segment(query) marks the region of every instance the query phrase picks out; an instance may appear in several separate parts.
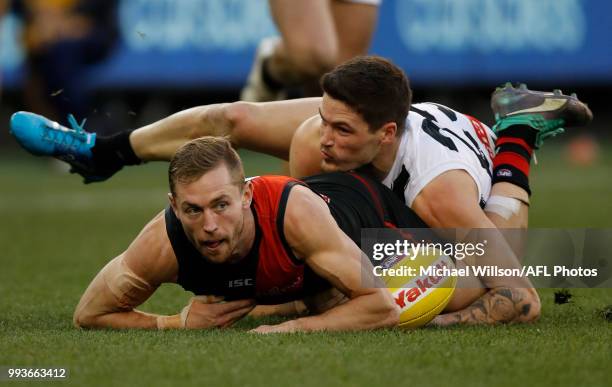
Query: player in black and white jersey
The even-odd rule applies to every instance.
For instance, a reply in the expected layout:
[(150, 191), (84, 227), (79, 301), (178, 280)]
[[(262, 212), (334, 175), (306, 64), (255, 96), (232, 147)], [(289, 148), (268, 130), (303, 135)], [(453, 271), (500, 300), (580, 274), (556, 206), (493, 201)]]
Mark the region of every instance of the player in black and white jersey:
[[(235, 146), (263, 152), (290, 160), (291, 174), (297, 177), (332, 171), (365, 170), (391, 188), (432, 228), (486, 229), (526, 227), (530, 189), (528, 180), (531, 155), (545, 138), (558, 133), (563, 126), (585, 125), (592, 117), (590, 110), (574, 96), (565, 96), (559, 92), (545, 93), (507, 86), (493, 93), (492, 104), (496, 118), (497, 140), (488, 127), (475, 119), (440, 105), (426, 103), (411, 105), (411, 93), (405, 73), (388, 61), (378, 57), (359, 57), (339, 66), (322, 78), (323, 97), (270, 103), (239, 103), (203, 106), (190, 109), (134, 131), (125, 131), (111, 137), (98, 137), (79, 128), (72, 130), (30, 113), (16, 113), (12, 119), (12, 131), (24, 147), (34, 154), (50, 155), (67, 160), (88, 182), (104, 180), (125, 165), (137, 164), (144, 160), (169, 160), (177, 148), (190, 139), (208, 135), (228, 136)], [(470, 323), (524, 322), (536, 320), (541, 312), (538, 294), (527, 279), (513, 280), (483, 277), (471, 286), (462, 286), (444, 314), (434, 320), (435, 324)], [(487, 250), (495, 253), (495, 257), (485, 257), (508, 268), (521, 265), (502, 235), (491, 235)]]
[(419, 103), (411, 106), (407, 121), (407, 128), (401, 139), (394, 163), (382, 183), (397, 190), (404, 189), (401, 195), (409, 207), (421, 191), (431, 180), (448, 170), (464, 170), (472, 177), (477, 187), (479, 204), (483, 208), (490, 194), (494, 153), (493, 145), (496, 138), (490, 128), (474, 118), (435, 103)]

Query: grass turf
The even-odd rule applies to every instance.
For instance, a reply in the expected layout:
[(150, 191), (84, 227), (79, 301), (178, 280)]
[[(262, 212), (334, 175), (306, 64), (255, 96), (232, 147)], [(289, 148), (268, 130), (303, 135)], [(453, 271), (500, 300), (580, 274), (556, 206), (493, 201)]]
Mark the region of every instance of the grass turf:
[[(354, 333), (328, 333), (258, 336), (248, 334), (244, 330), (262, 324), (261, 320), (245, 319), (229, 330), (164, 332), (150, 331), (86, 331), (74, 329), (71, 324), (72, 311), (85, 287), (104, 263), (121, 252), (136, 235), (144, 224), (166, 204), (165, 164), (153, 164), (124, 171), (107, 183), (84, 187), (76, 177), (55, 173), (48, 163), (30, 158), (4, 158), (0, 164), (0, 212), (2, 219), (0, 226), (0, 366), (68, 367), (70, 384), (94, 386), (123, 385), (238, 385), (242, 386), (283, 385), (325, 386), (330, 385), (370, 386), (428, 385), (432, 386), (609, 385), (612, 372), (611, 326), (600, 314), (601, 309), (612, 302), (612, 291), (608, 289), (575, 289), (570, 304), (553, 304), (553, 289), (542, 289), (543, 315), (539, 323), (527, 326), (471, 327)], [(610, 227), (612, 223), (612, 182), (609, 178), (612, 170), (612, 157), (606, 156), (600, 165), (590, 169), (575, 169), (564, 164), (559, 150), (547, 145), (533, 174), (532, 186), (534, 193), (530, 225), (542, 227)], [(165, 286), (140, 309), (157, 313), (174, 314), (188, 301), (189, 295), (176, 286)], [(248, 174), (259, 174), (278, 169), (275, 162), (249, 153), (244, 155)]]

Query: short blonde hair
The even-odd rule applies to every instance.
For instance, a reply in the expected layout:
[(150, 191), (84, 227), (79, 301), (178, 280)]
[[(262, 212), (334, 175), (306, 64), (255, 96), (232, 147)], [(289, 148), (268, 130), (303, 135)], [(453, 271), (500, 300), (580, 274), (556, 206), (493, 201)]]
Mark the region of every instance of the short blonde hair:
[(203, 175), (217, 167), (222, 163), (226, 165), (232, 177), (232, 181), (242, 189), (244, 185), (244, 171), (242, 161), (237, 153), (226, 138), (220, 137), (205, 136), (188, 142), (179, 148), (171, 160), (168, 171), (169, 185), (171, 193), (175, 196), (175, 188), (177, 183), (184, 184), (188, 184), (198, 179)]

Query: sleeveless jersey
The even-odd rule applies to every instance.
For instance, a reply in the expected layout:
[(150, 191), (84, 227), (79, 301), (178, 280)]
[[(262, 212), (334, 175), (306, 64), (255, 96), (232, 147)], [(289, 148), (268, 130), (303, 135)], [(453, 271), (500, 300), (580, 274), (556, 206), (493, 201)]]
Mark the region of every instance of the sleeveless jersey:
[(267, 176), (252, 179), (253, 189), (253, 199), (251, 209), (255, 220), (256, 236), (252, 247), (248, 255), (237, 263), (229, 264), (216, 264), (209, 261), (198, 252), (188, 240), (179, 221), (171, 207), (166, 208), (165, 216), (167, 232), (179, 264), (178, 283), (185, 289), (199, 295), (219, 295), (229, 299), (256, 298), (259, 303), (282, 303), (300, 296), (302, 291), (304, 279), (304, 265), (295, 258), (285, 239), (283, 228), (284, 213), (289, 192), (292, 186), (301, 183), (293, 179), (280, 176)]
[(451, 109), (445, 106), (433, 103), (419, 103), (412, 106), (407, 119), (406, 129), (403, 134), (396, 158), (390, 171), (382, 183), (400, 195), (407, 205), (411, 206), (415, 198), (424, 187), (436, 177), (449, 170), (458, 169), (465, 170), (474, 180), (477, 186), (481, 208), (486, 202), (490, 194), (492, 175), (492, 160), (494, 156), (495, 136), (490, 128), (474, 118)]
[(196, 250), (186, 237), (181, 224), (170, 206), (165, 211), (166, 229), (178, 262), (179, 270), (177, 283), (185, 289), (199, 295), (211, 295), (224, 296), (226, 300), (254, 298), (261, 304), (276, 304), (302, 298), (329, 287), (329, 283), (317, 275), (302, 261), (295, 257), (284, 236), (284, 215), (290, 190), (297, 184), (306, 185), (325, 201), (338, 225), (356, 244), (361, 245), (361, 228), (381, 228), (385, 227), (422, 228), (426, 225), (389, 190), (381, 184), (357, 173), (331, 173), (306, 178), (302, 181), (282, 176), (264, 176), (253, 178), (253, 199), (251, 209), (255, 220), (256, 230), (255, 242), (248, 255), (238, 262), (230, 264), (212, 264)]

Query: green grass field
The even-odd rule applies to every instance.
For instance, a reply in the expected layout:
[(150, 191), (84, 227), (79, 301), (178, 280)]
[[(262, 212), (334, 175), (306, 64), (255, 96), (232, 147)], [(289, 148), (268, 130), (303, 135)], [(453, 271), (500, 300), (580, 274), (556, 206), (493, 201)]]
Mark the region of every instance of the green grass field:
[[(553, 301), (554, 289), (542, 289), (543, 313), (540, 323), (527, 326), (480, 327), (331, 334), (327, 333), (257, 336), (245, 332), (263, 322), (248, 319), (227, 330), (158, 332), (154, 331), (85, 331), (72, 328), (72, 311), (85, 287), (104, 263), (121, 252), (135, 236), (143, 225), (166, 204), (166, 164), (159, 163), (125, 170), (109, 182), (85, 187), (76, 177), (57, 173), (48, 163), (25, 156), (1, 159), (0, 168), (0, 258), (0, 366), (68, 367), (68, 384), (94, 386), (124, 385), (213, 386), (259, 386), (274, 385), (335, 386), (519, 386), (609, 386), (612, 379), (612, 327), (599, 312), (612, 302), (611, 289), (575, 289), (570, 304), (556, 305)], [(612, 158), (609, 151), (600, 165), (590, 169), (570, 168), (562, 160), (560, 150), (547, 145), (533, 174), (532, 187), (534, 192), (531, 225), (541, 227), (612, 227)], [(177, 313), (191, 296), (176, 286), (165, 286), (140, 309), (167, 314)], [(248, 174), (260, 174), (278, 169), (274, 161), (246, 153), (245, 158)]]

